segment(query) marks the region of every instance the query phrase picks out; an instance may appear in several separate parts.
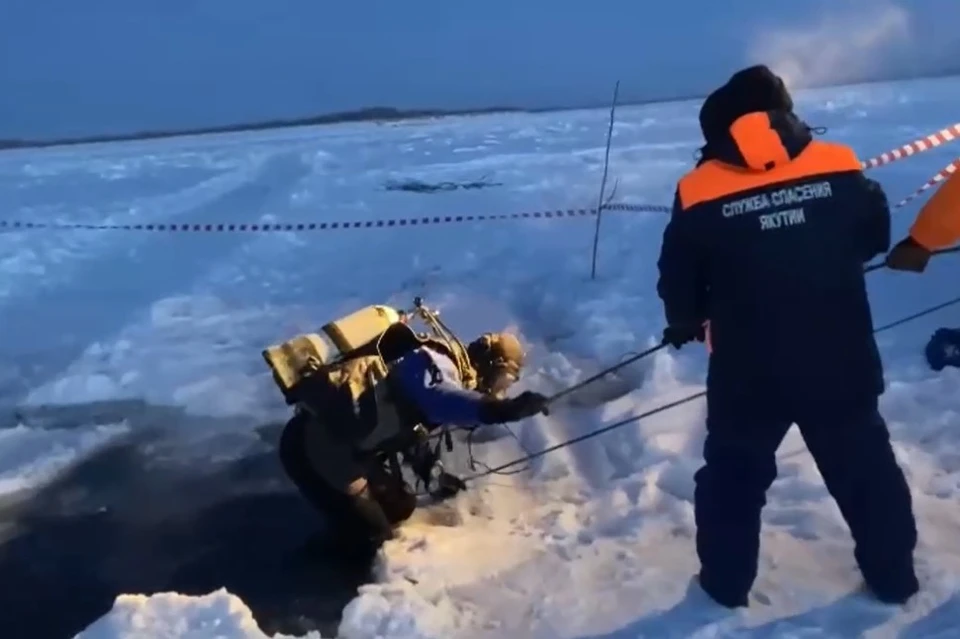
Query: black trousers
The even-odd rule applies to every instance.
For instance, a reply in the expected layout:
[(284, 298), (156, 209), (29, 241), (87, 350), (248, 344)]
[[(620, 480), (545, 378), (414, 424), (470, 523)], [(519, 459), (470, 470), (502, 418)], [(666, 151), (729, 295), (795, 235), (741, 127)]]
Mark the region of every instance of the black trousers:
[(877, 598), (890, 603), (901, 603), (918, 590), (913, 558), (917, 535), (909, 489), (891, 447), (887, 426), (879, 413), (876, 397), (786, 410), (760, 407), (746, 398), (725, 396), (708, 392), (707, 436), (704, 448), (705, 465), (695, 474), (696, 547), (701, 564), (700, 584), (720, 604), (732, 607), (744, 605), (757, 574), (762, 509), (766, 502), (766, 493), (777, 476), (775, 453), (793, 422), (797, 424), (829, 491), (837, 503), (855, 542), (855, 557), (865, 581)]

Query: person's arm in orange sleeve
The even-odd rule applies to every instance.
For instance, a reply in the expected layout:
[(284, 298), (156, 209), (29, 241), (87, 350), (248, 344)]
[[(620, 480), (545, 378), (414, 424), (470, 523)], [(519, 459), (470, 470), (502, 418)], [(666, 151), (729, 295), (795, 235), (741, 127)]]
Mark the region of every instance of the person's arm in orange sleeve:
[(921, 209), (907, 237), (899, 242), (887, 256), (886, 265), (892, 269), (919, 273), (924, 271), (933, 251), (949, 247), (960, 241), (960, 172), (956, 172), (948, 178)]

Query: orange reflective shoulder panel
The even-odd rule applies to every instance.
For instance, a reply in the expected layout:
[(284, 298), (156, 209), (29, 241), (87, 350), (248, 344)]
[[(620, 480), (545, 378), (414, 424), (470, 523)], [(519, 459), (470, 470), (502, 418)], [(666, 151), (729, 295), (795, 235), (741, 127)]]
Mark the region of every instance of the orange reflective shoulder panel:
[(910, 230), (910, 234), (916, 242), (929, 250), (936, 250), (948, 247), (960, 241), (960, 173), (954, 173), (945, 181), (922, 208)]
[[(778, 164), (770, 170), (762, 171), (738, 167), (713, 160), (704, 163), (683, 177), (678, 184), (681, 207), (685, 210), (696, 205), (720, 199), (734, 194), (777, 184), (830, 173), (861, 171), (861, 164), (854, 151), (845, 145), (815, 140), (791, 162)], [(773, 144), (774, 140), (770, 139), (768, 143)], [(770, 135), (777, 136), (772, 130)]]
[(756, 169), (768, 170), (776, 166), (784, 165), (790, 162), (790, 156), (779, 134), (772, 128), (769, 114), (762, 112), (755, 112), (740, 117), (732, 124), (729, 130), (747, 166)]

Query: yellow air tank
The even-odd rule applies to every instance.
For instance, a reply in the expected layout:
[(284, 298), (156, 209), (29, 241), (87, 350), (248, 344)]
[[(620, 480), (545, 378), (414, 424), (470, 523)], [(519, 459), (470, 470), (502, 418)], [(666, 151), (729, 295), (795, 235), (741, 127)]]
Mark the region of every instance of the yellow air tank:
[(379, 336), (388, 328), (401, 320), (400, 313), (395, 309), (380, 305), (371, 305), (323, 326), (322, 330), (329, 338), (339, 351), (341, 355), (363, 346)]
[(299, 335), (283, 343), (268, 347), (261, 354), (270, 368), (275, 381), (285, 396), (299, 383), (304, 376), (373, 341), (392, 325), (401, 321), (401, 315), (396, 309), (381, 305), (371, 305), (324, 325), (319, 332)]

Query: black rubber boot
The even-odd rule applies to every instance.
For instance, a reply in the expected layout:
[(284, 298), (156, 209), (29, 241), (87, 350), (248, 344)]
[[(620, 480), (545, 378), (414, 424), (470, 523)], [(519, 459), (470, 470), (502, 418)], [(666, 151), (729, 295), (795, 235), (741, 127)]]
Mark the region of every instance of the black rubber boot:
[(730, 589), (722, 587), (711, 579), (701, 571), (696, 580), (702, 590), (715, 602), (720, 605), (730, 609), (734, 609), (748, 607), (748, 597), (747, 593), (737, 592)]
[(398, 477), (381, 467), (373, 467), (370, 472), (369, 479), (369, 489), (392, 525), (397, 525), (410, 518), (417, 506), (417, 499), (415, 494), (411, 493), (402, 477)]
[(437, 485), (432, 495), (439, 500), (444, 500), (453, 497), (466, 489), (466, 484), (463, 479), (449, 472), (442, 471), (437, 478)]
[(354, 511), (369, 529), (371, 538), (384, 541), (395, 538), (395, 534), (390, 520), (368, 486), (360, 493), (351, 497)]
[(865, 584), (868, 590), (876, 599), (885, 604), (892, 605), (902, 605), (919, 592), (920, 584), (915, 572), (912, 557), (906, 558), (898, 562), (887, 556), (887, 563), (881, 568), (861, 564), (861, 571), (865, 579)]

